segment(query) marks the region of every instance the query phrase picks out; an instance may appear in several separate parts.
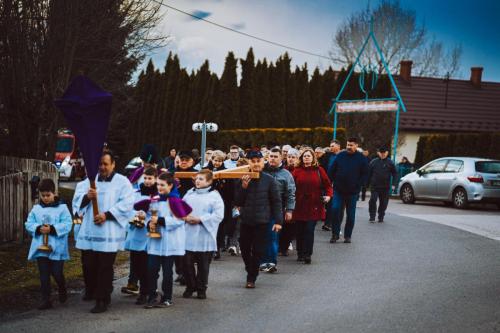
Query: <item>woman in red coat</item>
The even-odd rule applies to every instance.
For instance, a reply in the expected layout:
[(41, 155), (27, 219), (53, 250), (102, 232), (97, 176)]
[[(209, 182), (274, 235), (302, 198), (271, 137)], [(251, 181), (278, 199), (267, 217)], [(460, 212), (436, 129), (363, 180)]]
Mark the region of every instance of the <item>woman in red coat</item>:
[(311, 264), (311, 256), (313, 252), (315, 226), (318, 220), (324, 219), (326, 214), (324, 205), (329, 202), (333, 195), (333, 191), (331, 183), (324, 169), (320, 167), (312, 149), (306, 148), (300, 156), (298, 166), (292, 171), (296, 186), (296, 205), (293, 214), (293, 218), (297, 224), (297, 243), (298, 261), (303, 261), (307, 264)]

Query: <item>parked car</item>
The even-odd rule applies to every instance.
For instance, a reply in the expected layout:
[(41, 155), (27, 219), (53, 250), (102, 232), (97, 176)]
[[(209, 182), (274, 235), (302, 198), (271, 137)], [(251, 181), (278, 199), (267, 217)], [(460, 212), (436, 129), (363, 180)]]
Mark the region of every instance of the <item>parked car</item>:
[(399, 191), (401, 200), (407, 204), (413, 203), (417, 200), (438, 200), (452, 205), (457, 208), (464, 209), (471, 203), (480, 203), (485, 202), (494, 203), (500, 208), (500, 161), (481, 158), (457, 157), (444, 157), (435, 160), (402, 178), (399, 183)]
[(129, 177), (134, 171), (135, 170), (142, 165), (142, 161), (140, 157), (135, 157), (131, 159), (125, 167), (124, 172), (123, 174), (127, 177)]

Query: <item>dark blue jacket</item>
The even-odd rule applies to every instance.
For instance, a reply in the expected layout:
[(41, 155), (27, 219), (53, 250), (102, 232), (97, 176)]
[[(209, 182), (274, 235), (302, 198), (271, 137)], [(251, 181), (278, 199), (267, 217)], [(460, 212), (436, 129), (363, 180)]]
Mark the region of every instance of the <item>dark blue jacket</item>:
[(346, 194), (350, 195), (359, 193), (362, 185), (366, 184), (368, 173), (368, 163), (366, 158), (361, 153), (357, 152), (350, 154), (345, 151), (341, 151), (336, 157), (329, 171), (329, 176), (333, 183), (334, 192), (338, 192), (342, 194)]

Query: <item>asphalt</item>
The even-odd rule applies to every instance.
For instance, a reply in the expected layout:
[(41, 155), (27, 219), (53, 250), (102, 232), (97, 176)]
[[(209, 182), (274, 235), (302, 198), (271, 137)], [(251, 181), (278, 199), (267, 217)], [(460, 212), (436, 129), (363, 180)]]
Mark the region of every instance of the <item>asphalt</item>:
[[(171, 308), (145, 310), (133, 304), (134, 299), (120, 294), (119, 289), (126, 281), (122, 279), (115, 282), (112, 306), (107, 313), (95, 315), (88, 312), (92, 305), (74, 297), (67, 304), (45, 312), (31, 311), (0, 323), (0, 332), (157, 332), (387, 332), (500, 332), (500, 245), (499, 241), (446, 225), (414, 218), (412, 214), (422, 216), (431, 209), (449, 210), (443, 207), (415, 206), (412, 212), (401, 213), (401, 207), (391, 202), (385, 223), (369, 224), (367, 220), (366, 203), (360, 203), (352, 244), (329, 244), (329, 233), (317, 228), (315, 248), (312, 265), (297, 264), (294, 256), (279, 258), (278, 273), (261, 275), (254, 290), (243, 289), (245, 277), (241, 257), (226, 257), (211, 265), (208, 300), (181, 299), (183, 289), (177, 285), (174, 289), (174, 304)], [(391, 214), (391, 209), (404, 215)]]

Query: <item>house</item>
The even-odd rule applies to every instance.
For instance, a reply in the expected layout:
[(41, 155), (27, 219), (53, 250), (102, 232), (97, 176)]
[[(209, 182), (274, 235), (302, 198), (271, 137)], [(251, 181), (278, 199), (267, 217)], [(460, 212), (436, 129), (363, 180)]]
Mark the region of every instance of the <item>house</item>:
[(482, 67), (475, 67), (471, 68), (470, 80), (463, 80), (421, 77), (412, 77), (411, 73), (412, 67), (412, 61), (405, 60), (400, 62), (400, 74), (393, 77), (407, 110), (400, 113), (400, 137), (397, 154), (397, 162), (405, 155), (410, 161), (414, 161), (418, 141), (421, 135), (438, 134), (492, 132), (500, 132), (500, 82), (482, 82)]

